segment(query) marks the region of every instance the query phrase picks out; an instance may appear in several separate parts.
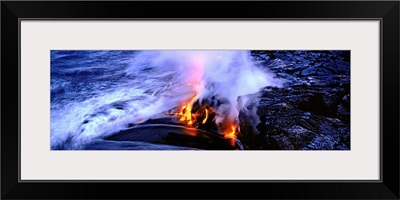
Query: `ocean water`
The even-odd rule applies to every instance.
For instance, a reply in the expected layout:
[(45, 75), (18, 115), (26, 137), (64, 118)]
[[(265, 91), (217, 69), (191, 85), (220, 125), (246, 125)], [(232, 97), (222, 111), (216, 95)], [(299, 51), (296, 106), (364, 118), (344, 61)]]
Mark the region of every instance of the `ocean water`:
[[(202, 52), (188, 52), (126, 51), (105, 50), (97, 51), (91, 51), (51, 50), (51, 114), (50, 141), (52, 150), (113, 149), (192, 149), (194, 148), (173, 145), (148, 143), (141, 141), (104, 141), (105, 138), (126, 129), (131, 125), (140, 123), (150, 119), (155, 119), (165, 117), (164, 113), (175, 109), (184, 101), (191, 98), (196, 93), (203, 95), (220, 93), (228, 98), (234, 99), (243, 94), (256, 92), (263, 86), (275, 84), (264, 72), (258, 70), (250, 62), (247, 52), (215, 52), (211, 54)], [(193, 81), (202, 84), (202, 88), (208, 89), (199, 91), (197, 86), (193, 86)], [(199, 69), (199, 64), (213, 67)], [(215, 56), (211, 62), (210, 55)], [(228, 82), (230, 87), (225, 87)], [(90, 149), (87, 144), (91, 144)]]

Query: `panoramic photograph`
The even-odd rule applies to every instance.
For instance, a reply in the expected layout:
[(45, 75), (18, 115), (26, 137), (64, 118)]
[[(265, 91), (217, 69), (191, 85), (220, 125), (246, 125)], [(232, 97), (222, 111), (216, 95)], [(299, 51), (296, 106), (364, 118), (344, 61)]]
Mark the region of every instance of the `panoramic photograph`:
[(350, 50), (141, 50), (50, 50), (50, 150), (248, 150), (266, 151), (271, 150), (350, 150)]

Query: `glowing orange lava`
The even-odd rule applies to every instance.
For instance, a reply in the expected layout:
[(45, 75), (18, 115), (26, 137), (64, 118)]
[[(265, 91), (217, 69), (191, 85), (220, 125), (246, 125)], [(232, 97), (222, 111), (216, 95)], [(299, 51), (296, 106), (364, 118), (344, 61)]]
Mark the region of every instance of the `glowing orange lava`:
[(205, 113), (206, 115), (202, 122), (202, 124), (205, 124), (208, 118), (208, 109), (205, 109)]
[(237, 137), (237, 130), (238, 126), (234, 124), (231, 124), (227, 129), (223, 131), (224, 138), (232, 139), (230, 141), (230, 143), (233, 147), (235, 144), (235, 140)]
[(231, 126), (230, 124), (230, 128), (229, 128), (222, 133), (224, 133), (224, 137), (227, 138), (236, 138), (236, 131), (237, 125), (232, 124)]
[[(192, 67), (187, 71), (189, 75), (186, 78), (187, 84), (192, 87), (195, 94), (191, 99), (183, 102), (179, 107), (177, 113), (165, 113), (171, 115), (178, 116), (180, 121), (190, 126), (197, 128), (200, 124), (206, 124), (210, 120), (215, 120), (215, 118), (209, 116), (219, 111), (215, 110), (211, 107), (206, 105), (200, 105), (200, 109), (195, 108), (195, 111), (193, 111), (193, 106), (196, 101), (204, 88), (202, 80), (204, 73), (204, 68), (207, 62), (207, 57), (203, 55), (198, 55), (190, 58)], [(222, 125), (219, 125), (218, 129), (220, 134), (225, 138), (230, 138), (233, 146), (237, 137), (238, 125), (234, 123), (232, 119), (227, 119), (222, 121)]]
[[(179, 111), (178, 113), (174, 113), (175, 116), (178, 116), (180, 121), (185, 123), (188, 125), (195, 127), (201, 122), (201, 124), (205, 124), (209, 120), (215, 120), (209, 118), (211, 112), (212, 114), (213, 110), (213, 109), (207, 106), (201, 106), (199, 111), (193, 112), (193, 104), (197, 99), (198, 95), (193, 96), (191, 100), (185, 103), (178, 109)], [(238, 125), (233, 122), (230, 120), (225, 120), (219, 128), (219, 133), (226, 138), (230, 138), (235, 139), (237, 138)]]
[(195, 100), (197, 99), (198, 95), (196, 94), (188, 103), (182, 106), (180, 110), (181, 110), (179, 114), (177, 115), (181, 116), (180, 119), (180, 121), (185, 122), (187, 122), (187, 124), (192, 125), (193, 123), (193, 119), (194, 117), (192, 115), (192, 107)]

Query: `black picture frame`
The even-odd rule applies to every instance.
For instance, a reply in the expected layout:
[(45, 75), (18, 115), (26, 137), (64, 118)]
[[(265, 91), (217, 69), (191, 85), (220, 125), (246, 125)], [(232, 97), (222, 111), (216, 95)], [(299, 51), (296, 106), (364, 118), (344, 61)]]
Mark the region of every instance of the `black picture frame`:
[[(209, 1), (195, 2), (186, 1), (160, 2), (150, 1), (144, 2), (130, 1), (1, 1), (1, 95), (1, 195), (2, 199), (120, 199), (205, 199), (209, 198), (226, 199), (386, 199), (399, 199), (399, 11), (400, 5), (399, 1), (255, 1), (251, 2), (237, 1), (227, 1), (213, 2)], [(19, 41), (19, 19), (163, 19), (163, 18), (183, 20), (190, 19), (201, 19), (205, 20), (222, 19), (334, 19), (338, 20), (357, 19), (377, 19), (381, 20), (381, 135), (381, 181), (334, 182), (314, 181), (270, 181), (168, 181), (120, 182), (72, 181), (48, 182), (19, 182), (19, 156), (20, 106)]]

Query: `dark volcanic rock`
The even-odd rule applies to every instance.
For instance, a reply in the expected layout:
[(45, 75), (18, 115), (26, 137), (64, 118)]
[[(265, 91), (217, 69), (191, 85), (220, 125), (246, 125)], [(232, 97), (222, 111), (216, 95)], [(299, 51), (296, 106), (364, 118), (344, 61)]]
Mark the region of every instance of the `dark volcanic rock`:
[(259, 65), (263, 66), (280, 78), (287, 80), (282, 88), (272, 87), (266, 87), (261, 92), (257, 113), (260, 117), (261, 123), (257, 125), (258, 133), (243, 131), (240, 138), (246, 149), (305, 150), (350, 150), (350, 51), (253, 51), (253, 56), (257, 58)]
[(292, 144), (288, 137), (287, 136), (283, 134), (278, 134), (280, 135), (275, 135), (271, 137), (272, 139), (272, 143), (277, 146), (281, 149), (290, 150), (294, 150), (295, 148)]
[[(236, 141), (235, 139), (225, 138), (213, 133), (199, 129), (191, 128), (177, 124), (154, 124), (150, 122), (149, 123), (145, 122), (128, 128), (119, 132), (104, 138), (104, 140), (101, 144), (109, 143), (110, 141), (119, 142), (119, 145), (124, 144), (132, 145), (133, 144), (139, 144), (138, 149), (142, 143), (150, 143), (156, 145), (172, 145), (176, 147), (189, 148), (208, 150), (230, 150), (241, 149), (241, 145), (240, 141)], [(91, 144), (91, 148), (98, 147), (98, 144)], [(166, 119), (165, 121), (170, 121)]]
[[(349, 77), (350, 73), (350, 65), (349, 61), (350, 51), (253, 51), (252, 54), (260, 64), (266, 66), (271, 71), (277, 74), (278, 77), (287, 78), (293, 83), (298, 84), (303, 82), (308, 83), (315, 82), (317, 81), (307, 81), (308, 78), (312, 77), (320, 80), (324, 79), (323, 83), (328, 84), (333, 84), (338, 83), (337, 78), (342, 75), (345, 79)], [(273, 55), (275, 56), (265, 56), (265, 54)]]
[(294, 88), (291, 90), (281, 89), (277, 89), (269, 92), (265, 92), (261, 100), (258, 110), (258, 114), (262, 122), (258, 127), (262, 136), (264, 142), (253, 148), (263, 149), (263, 146), (272, 146), (272, 149), (292, 149), (292, 145), (296, 149), (313, 149), (317, 150), (334, 149), (349, 149), (349, 124), (348, 119), (336, 113), (337, 106), (341, 99), (337, 96), (343, 96), (339, 93), (333, 94), (326, 98), (333, 103), (326, 104), (321, 94), (316, 92), (312, 89), (306, 88)]

